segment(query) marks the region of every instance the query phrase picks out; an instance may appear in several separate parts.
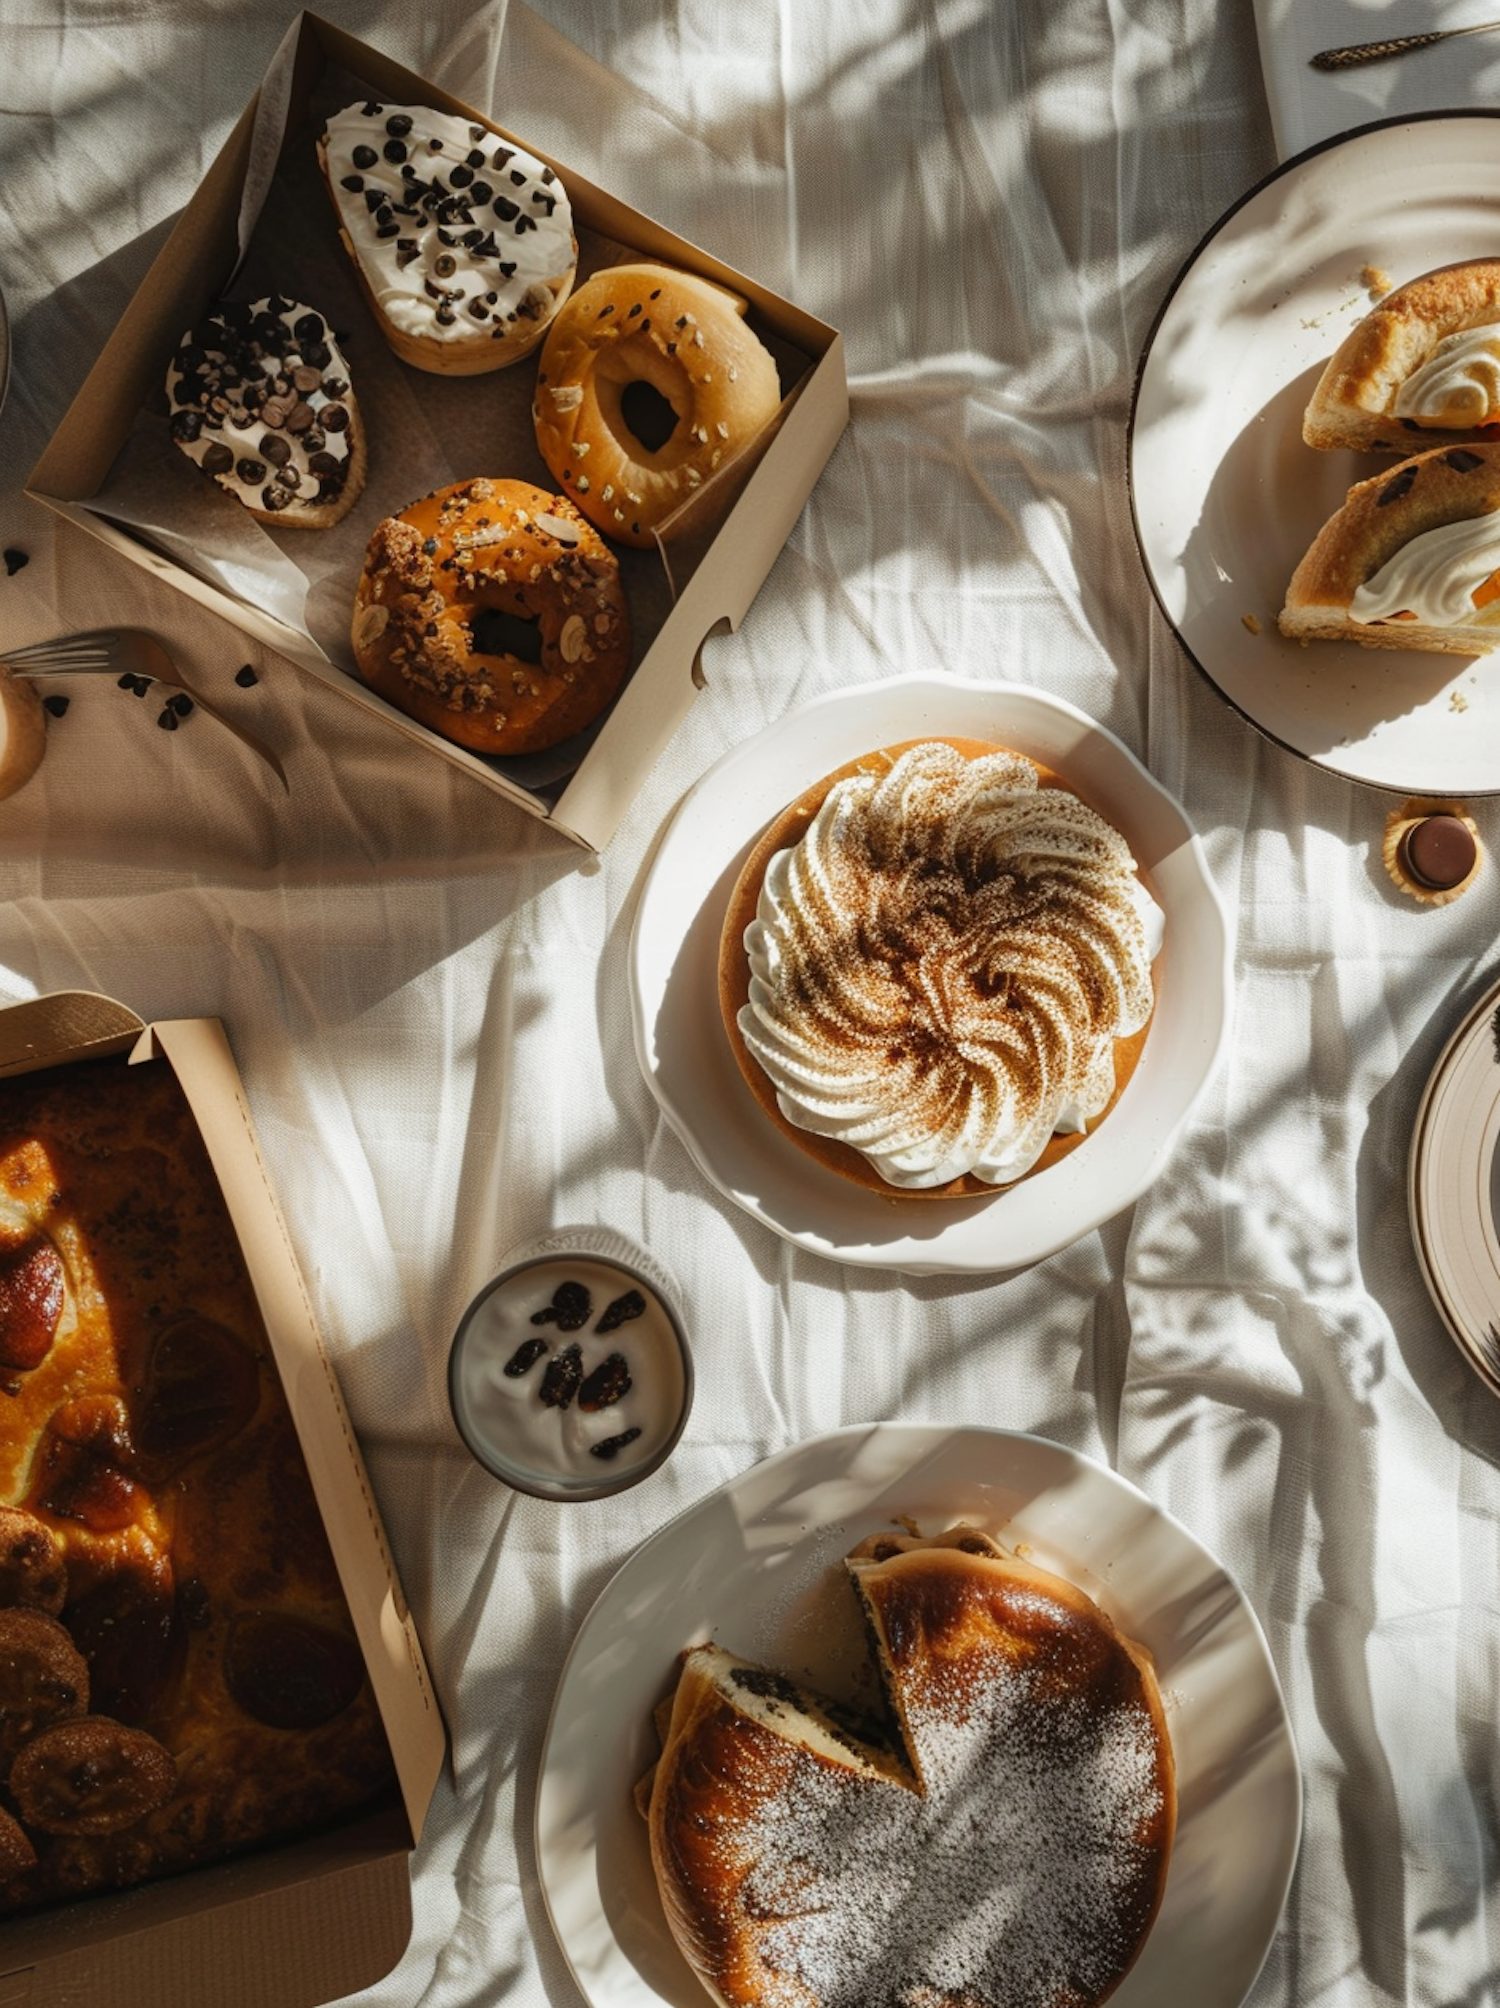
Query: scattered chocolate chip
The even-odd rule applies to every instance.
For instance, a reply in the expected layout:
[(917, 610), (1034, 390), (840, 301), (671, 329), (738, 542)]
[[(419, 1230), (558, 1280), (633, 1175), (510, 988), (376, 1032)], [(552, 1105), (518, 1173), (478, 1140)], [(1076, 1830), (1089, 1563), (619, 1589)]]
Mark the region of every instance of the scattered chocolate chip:
[(205, 472), (216, 477), (230, 472), (234, 465), (234, 453), (225, 443), (215, 441), (207, 447), (200, 464)]
[(379, 158), (373, 148), (362, 144), (354, 148), (352, 158), (355, 168), (367, 169), (376, 165)]
[(44, 707), (51, 716), (57, 718), (64, 716), (69, 707), (70, 700), (67, 696), (55, 694), (46, 697), (43, 701)]
[(1409, 465), (1399, 471), (1379, 492), (1376, 499), (1376, 507), (1382, 507), (1401, 499), (1409, 493), (1417, 477), (1417, 468)]
[(388, 139), (382, 149), (385, 159), (395, 165), (407, 161), (408, 149), (400, 139)]
[(532, 1314), (530, 1321), (537, 1326), (555, 1321), (560, 1331), (573, 1331), (582, 1329), (589, 1319), (592, 1309), (591, 1298), (586, 1287), (575, 1281), (567, 1280), (557, 1286), (550, 1304)]
[(14, 547), (10, 547), (3, 550), (3, 560), (8, 576), (13, 576), (29, 563), (29, 553)]
[(175, 712), (168, 707), (159, 714), (157, 721), (158, 726), (165, 730), (172, 731), (178, 729), (179, 721)]
[(613, 1352), (585, 1378), (578, 1392), (578, 1405), (583, 1411), (594, 1412), (615, 1404), (628, 1392), (633, 1384), (626, 1359), (621, 1353)]
[(615, 1300), (607, 1307), (594, 1329), (598, 1335), (611, 1333), (627, 1322), (637, 1319), (645, 1313), (647, 1303), (639, 1290), (631, 1289)]
[(169, 701), (169, 708), (175, 712), (180, 718), (184, 718), (191, 714), (194, 708), (194, 700), (184, 692), (178, 692)]
[(433, 267), (434, 275), (438, 278), (447, 278), (453, 276), (457, 270), (457, 260), (449, 253), (445, 252), (439, 255), (435, 261)]
[(636, 1440), (643, 1433), (638, 1426), (615, 1436), (603, 1440), (590, 1447), (590, 1455), (606, 1461), (612, 1460), (620, 1450)]
[(576, 1342), (555, 1355), (549, 1362), (539, 1392), (541, 1402), (546, 1406), (566, 1409), (571, 1403), (581, 1384), (583, 1377), (581, 1350)]
[(260, 461), (246, 457), (238, 461), (236, 469), (239, 479), (249, 486), (254, 486), (264, 481), (266, 477), (266, 465)]
[(386, 132), (393, 137), (402, 138), (410, 134), (412, 127), (412, 119), (404, 113), (396, 113), (386, 120)]
[(360, 193), (364, 187), (362, 177), (357, 174), (351, 174), (342, 178), (341, 185), (344, 189), (352, 193)]
[(258, 681), (258, 676), (250, 664), (245, 664), (236, 672), (235, 681), (238, 686), (245, 688), (254, 686)]
[(117, 687), (128, 690), (134, 690), (135, 678), (130, 672), (121, 675), (117, 681)]
[(258, 442), (258, 450), (267, 462), (276, 467), (285, 467), (290, 460), (292, 451), (290, 443), (287, 439), (275, 433), (268, 433)]
[(1463, 473), (1473, 471), (1484, 464), (1483, 457), (1463, 448), (1459, 448), (1450, 451), (1444, 456), (1445, 462), (1456, 471)]
[(503, 1373), (507, 1378), (522, 1378), (547, 1351), (547, 1343), (542, 1337), (533, 1337), (523, 1341), (504, 1366)]

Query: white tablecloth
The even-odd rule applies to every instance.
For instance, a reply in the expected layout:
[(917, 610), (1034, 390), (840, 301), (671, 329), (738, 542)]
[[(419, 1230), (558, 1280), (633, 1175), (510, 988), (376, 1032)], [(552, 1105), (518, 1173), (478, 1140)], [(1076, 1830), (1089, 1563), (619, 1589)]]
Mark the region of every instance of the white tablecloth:
[[(88, 0), (13, 0), (0, 27), (0, 270), (15, 320), (15, 375), (0, 431), (0, 541), (32, 556), (0, 589), (0, 641), (114, 620), (156, 627), (214, 693), (251, 654), (262, 676), (246, 714), (284, 753), (291, 801), (205, 718), (171, 736), (126, 692), (78, 685), (37, 781), (0, 809), (0, 996), (80, 985), (113, 993), (146, 1015), (222, 1014), (372, 1470), (453, 1735), (453, 1760), (415, 1863), (418, 1927), (407, 1959), (369, 2003), (578, 2008), (542, 1911), (529, 1835), (539, 1738), (567, 1642), (614, 1567), (668, 1517), (775, 1448), (846, 1422), (898, 1416), (1032, 1429), (1110, 1462), (1181, 1518), (1235, 1570), (1266, 1627), (1300, 1742), (1308, 1795), (1302, 1863), (1280, 1935), (1253, 1997), (1259, 2008), (1481, 2007), (1499, 1998), (1500, 1411), (1459, 1359), (1422, 1291), (1405, 1224), (1404, 1157), (1420, 1087), (1449, 1026), (1487, 978), (1498, 876), (1443, 912), (1403, 903), (1378, 865), (1384, 803), (1261, 742), (1197, 677), (1156, 615), (1133, 549), (1124, 481), (1124, 425), (1135, 360), (1157, 304), (1186, 252), (1274, 157), (1250, 11), (1205, 0), (869, 0), (839, 8), (744, 0), (542, 0), (541, 8), (324, 0), (328, 12), (847, 332), (854, 421), (739, 635), (710, 645), (707, 690), (603, 859), (595, 863), (22, 500), (22, 479), (275, 48), (287, 15), (242, 1), (180, 0), (129, 11)], [(996, 1282), (861, 1273), (796, 1253), (713, 1193), (663, 1121), (636, 1068), (626, 1006), (625, 949), (642, 870), (664, 817), (713, 758), (795, 703), (855, 680), (930, 665), (1054, 688), (1121, 733), (1186, 804), (1240, 924), (1234, 1048), (1166, 1177), (1131, 1211), (1034, 1271)], [(600, 1219), (648, 1242), (680, 1279), (700, 1370), (697, 1409), (669, 1467), (613, 1504), (558, 1509), (510, 1494), (469, 1462), (446, 1414), (445, 1348), (459, 1311), (506, 1247), (551, 1224)]]

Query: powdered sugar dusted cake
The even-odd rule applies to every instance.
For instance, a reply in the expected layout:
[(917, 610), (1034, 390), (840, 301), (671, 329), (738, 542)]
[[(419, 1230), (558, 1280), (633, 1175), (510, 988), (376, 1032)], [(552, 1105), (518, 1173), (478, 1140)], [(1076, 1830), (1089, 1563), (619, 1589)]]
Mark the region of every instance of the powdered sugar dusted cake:
[(653, 1860), (668, 1922), (681, 1949), (714, 2000), (733, 2008), (1089, 2008), (1111, 1994), (1138, 1955), (1160, 1903), (1176, 1820), (1173, 1759), (1151, 1661), (1080, 1589), (1002, 1552), (975, 1528), (959, 1527), (933, 1541), (892, 1536), (863, 1544), (848, 1560), (896, 1724), (888, 1745), (783, 1677), (707, 1644), (686, 1654), (648, 1804)]

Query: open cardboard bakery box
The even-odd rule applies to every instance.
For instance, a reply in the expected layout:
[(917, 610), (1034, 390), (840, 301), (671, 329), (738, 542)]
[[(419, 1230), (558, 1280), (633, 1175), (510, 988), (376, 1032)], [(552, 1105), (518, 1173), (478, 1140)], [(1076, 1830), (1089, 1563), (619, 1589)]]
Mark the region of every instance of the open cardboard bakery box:
[(239, 1077), (222, 1027), (216, 1019), (180, 1020), (148, 1026), (122, 1005), (88, 993), (65, 993), (0, 1010), (0, 1077), (78, 1062), (118, 1066), (164, 1057), (177, 1075), (208, 1152), (248, 1268), (394, 1760), (397, 1785), (370, 1809), (312, 1835), (115, 1894), (89, 1897), (0, 1923), (0, 2008), (309, 2008), (375, 1983), (401, 1959), (412, 1928), (408, 1862), (446, 1752), (443, 1726), (355, 1440), (257, 1145)]
[[(452, 379), (405, 367), (387, 351), (339, 243), (335, 218), (315, 162), (314, 139), (332, 110), (363, 96), (490, 120), (317, 16), (303, 13), (291, 27), (260, 88), (180, 219), (30, 478), (29, 492), (127, 558), (217, 613), (406, 736), (413, 748), (435, 753), (584, 846), (602, 849), (703, 685), (700, 652), (709, 634), (739, 626), (848, 420), (842, 341), (836, 331), (659, 225), (506, 127), (493, 127), (556, 170), (573, 204), (581, 283), (596, 268), (643, 257), (715, 280), (747, 299), (750, 324), (775, 357), (783, 391), (781, 409), (754, 440), (696, 491), (651, 550), (618, 552), (635, 635), (633, 674), (602, 720), (555, 751), (505, 760), (482, 758), (433, 733), (375, 695), (356, 677), (348, 630), (363, 549), (376, 524), (434, 487), (483, 474), (556, 488), (537, 450), (530, 416), (538, 353), (490, 374)], [(329, 531), (266, 531), (169, 443), (162, 384), (182, 336), (222, 294), (251, 301), (274, 291), (322, 310), (343, 339), (370, 446), (370, 478), (346, 522)]]

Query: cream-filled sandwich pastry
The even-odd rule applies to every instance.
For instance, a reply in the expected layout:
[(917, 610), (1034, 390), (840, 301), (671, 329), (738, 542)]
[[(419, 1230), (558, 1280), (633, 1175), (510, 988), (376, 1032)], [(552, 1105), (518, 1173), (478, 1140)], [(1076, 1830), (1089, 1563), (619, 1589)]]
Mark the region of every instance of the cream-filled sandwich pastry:
[(385, 338), (400, 360), (434, 373), (464, 375), (487, 372), (519, 359), (540, 340), (572, 284), (577, 258), (570, 203), (553, 170), (485, 125), (424, 107), (367, 102), (351, 105), (330, 119), (317, 152), (339, 218), (340, 234)]
[(1349, 333), (1324, 370), (1305, 414), (1303, 435), (1313, 447), (1410, 453), (1438, 439), (1450, 444), (1495, 439), (1500, 418), (1500, 258), (1451, 265), (1425, 274), (1392, 292)]
[(942, 739), (878, 751), (820, 781), (772, 824), (752, 853), (732, 896), (720, 947), (721, 1010), (744, 1076), (776, 1127), (826, 1166), (892, 1198), (982, 1195), (1055, 1161), (1110, 1109), (1134, 1067), (1155, 1002), (1151, 966), (1162, 942), (1164, 915), (1141, 883), (1126, 839), (1055, 777), (1020, 754), (978, 742)]
[(1436, 448), (1351, 488), (1342, 507), (1324, 526), (1294, 573), (1278, 625), (1293, 639), (1355, 640), (1366, 646), (1476, 655), (1500, 646), (1500, 444)]

